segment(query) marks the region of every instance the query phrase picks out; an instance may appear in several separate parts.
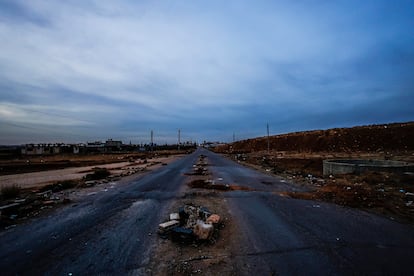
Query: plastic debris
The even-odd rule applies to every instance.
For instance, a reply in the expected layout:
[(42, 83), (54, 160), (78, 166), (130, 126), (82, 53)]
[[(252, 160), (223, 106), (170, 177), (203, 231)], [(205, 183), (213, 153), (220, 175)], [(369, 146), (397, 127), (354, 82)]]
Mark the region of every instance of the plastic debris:
[(211, 224), (218, 224), (220, 221), (220, 216), (216, 214), (213, 214), (211, 215), (207, 218), (206, 223)]
[(163, 233), (179, 225), (180, 224), (179, 221), (175, 220), (173, 220), (163, 223), (159, 224), (159, 230), (162, 234)]
[(194, 239), (193, 231), (190, 229), (189, 229), (182, 227), (176, 227), (171, 230), (171, 239), (175, 241), (186, 242), (192, 242)]
[(179, 213), (171, 213), (170, 216), (170, 220), (180, 220), (180, 216)]
[(219, 214), (213, 214), (206, 208), (201, 206), (185, 205), (179, 208), (178, 213), (172, 213), (168, 216), (170, 220), (160, 224), (158, 233), (160, 234), (162, 238), (170, 238), (171, 240), (186, 243), (198, 240), (208, 240), (212, 238), (214, 231), (221, 221)]
[(212, 224), (208, 224), (202, 221), (203, 220), (198, 220), (194, 228), (194, 234), (198, 239), (205, 240), (209, 239), (212, 235), (214, 230), (214, 226)]

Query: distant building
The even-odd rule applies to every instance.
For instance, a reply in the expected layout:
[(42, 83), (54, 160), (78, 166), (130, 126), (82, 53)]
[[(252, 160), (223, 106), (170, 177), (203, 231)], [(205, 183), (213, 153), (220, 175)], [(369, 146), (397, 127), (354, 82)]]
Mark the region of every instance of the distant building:
[(57, 154), (61, 153), (61, 150), (62, 144), (26, 144), (26, 145), (22, 147), (21, 152), (24, 155), (50, 155)]
[(94, 153), (104, 153), (105, 151), (105, 144), (100, 141), (96, 141), (94, 142), (87, 142), (86, 147), (87, 152)]
[(213, 148), (218, 146), (225, 145), (225, 143), (219, 142), (209, 142), (203, 141), (205, 142), (201, 145), (205, 148)]
[(77, 154), (86, 153), (86, 145), (82, 143), (78, 144), (71, 145), (72, 147), (72, 152), (73, 154)]
[(121, 151), (122, 147), (122, 141), (117, 141), (110, 139), (105, 142), (105, 151), (108, 152)]

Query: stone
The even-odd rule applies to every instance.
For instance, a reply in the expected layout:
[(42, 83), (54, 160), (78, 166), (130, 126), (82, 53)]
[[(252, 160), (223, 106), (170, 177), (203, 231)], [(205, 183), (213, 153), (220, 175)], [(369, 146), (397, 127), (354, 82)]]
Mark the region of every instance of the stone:
[(171, 213), (169, 217), (170, 217), (170, 220), (180, 220), (180, 216), (179, 213)]
[(193, 231), (195, 236), (199, 239), (202, 240), (208, 240), (212, 235), (214, 230), (214, 226), (211, 224), (204, 223), (203, 221), (199, 220), (198, 220), (195, 226)]
[(206, 221), (207, 224), (218, 224), (220, 221), (220, 216), (216, 214), (213, 214), (209, 216)]
[(179, 225), (179, 221), (175, 220), (173, 220), (159, 224), (159, 231), (162, 233), (164, 233)]

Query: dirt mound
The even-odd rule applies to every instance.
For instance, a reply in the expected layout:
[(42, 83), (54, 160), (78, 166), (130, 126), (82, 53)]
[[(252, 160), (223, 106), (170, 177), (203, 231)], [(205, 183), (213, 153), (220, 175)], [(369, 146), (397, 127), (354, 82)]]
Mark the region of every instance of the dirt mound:
[[(270, 137), (270, 149), (277, 151), (319, 152), (360, 152), (397, 151), (414, 151), (414, 122), (408, 122), (406, 123), (398, 123), (378, 125), (361, 126), (349, 128), (338, 128), (326, 130), (320, 130), (300, 132), (278, 135)], [(253, 152), (267, 150), (267, 137), (261, 137), (259, 138), (249, 139), (218, 147), (215, 151), (222, 152), (228, 152), (231, 150), (235, 153)]]

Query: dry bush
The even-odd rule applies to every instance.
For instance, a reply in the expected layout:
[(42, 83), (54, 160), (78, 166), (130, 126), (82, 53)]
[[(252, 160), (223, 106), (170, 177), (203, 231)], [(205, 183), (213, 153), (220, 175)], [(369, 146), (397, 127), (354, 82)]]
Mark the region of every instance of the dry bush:
[(85, 177), (86, 182), (87, 181), (94, 180), (99, 180), (108, 177), (110, 175), (110, 171), (108, 169), (104, 168), (95, 168), (94, 171), (95, 172), (91, 174), (87, 174)]
[(19, 195), (21, 191), (21, 187), (17, 185), (12, 185), (10, 186), (2, 186), (1, 189), (1, 195), (3, 199), (10, 199), (15, 198)]

